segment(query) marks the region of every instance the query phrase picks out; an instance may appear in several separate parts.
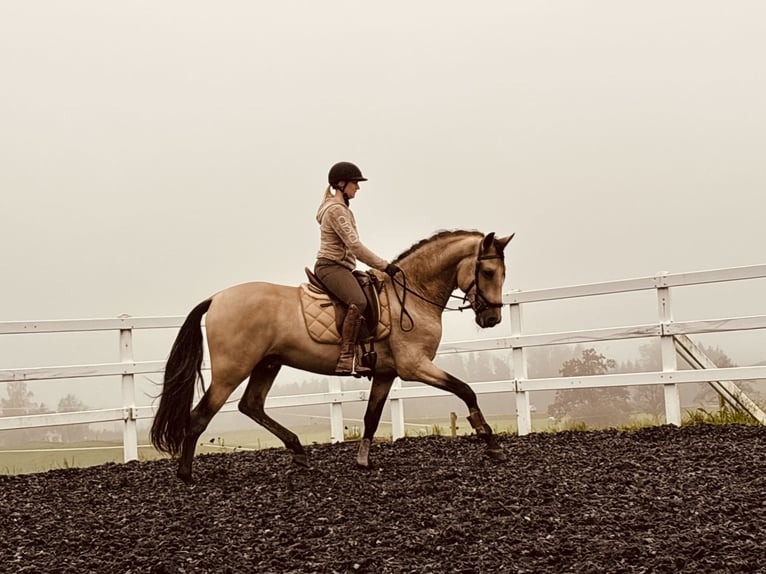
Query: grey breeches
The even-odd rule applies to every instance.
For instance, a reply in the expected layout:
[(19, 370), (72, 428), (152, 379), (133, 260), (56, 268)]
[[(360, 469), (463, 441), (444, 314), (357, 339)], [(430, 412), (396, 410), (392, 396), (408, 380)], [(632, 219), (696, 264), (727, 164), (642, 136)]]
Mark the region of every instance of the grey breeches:
[(313, 270), (316, 275), (332, 293), (336, 297), (347, 305), (354, 304), (363, 314), (367, 305), (366, 298), (357, 280), (349, 269), (341, 265), (325, 259), (318, 259)]

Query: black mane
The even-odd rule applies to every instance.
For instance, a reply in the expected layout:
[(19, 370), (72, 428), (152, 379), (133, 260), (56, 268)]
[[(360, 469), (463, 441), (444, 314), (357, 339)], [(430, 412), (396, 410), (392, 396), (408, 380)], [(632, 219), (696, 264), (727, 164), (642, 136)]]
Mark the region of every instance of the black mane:
[(421, 240), (414, 244), (395, 258), (392, 262), (396, 263), (402, 260), (426, 245), (446, 237), (477, 235), (484, 236), (481, 232), (474, 230), (440, 230), (429, 237)]

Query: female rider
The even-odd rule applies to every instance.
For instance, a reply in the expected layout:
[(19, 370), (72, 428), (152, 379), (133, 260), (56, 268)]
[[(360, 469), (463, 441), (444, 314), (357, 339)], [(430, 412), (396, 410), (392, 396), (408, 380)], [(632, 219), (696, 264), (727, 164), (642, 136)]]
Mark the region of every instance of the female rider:
[(328, 175), (328, 185), (316, 216), (320, 226), (320, 244), (315, 265), (314, 272), (332, 294), (349, 307), (342, 326), (340, 355), (335, 370), (336, 375), (367, 375), (370, 370), (366, 367), (354, 364), (356, 344), (367, 303), (365, 295), (353, 273), (358, 259), (370, 267), (385, 272), (393, 277), (400, 269), (374, 253), (360, 241), (354, 216), (348, 205), (360, 188), (359, 183), (367, 180), (355, 164), (348, 162), (339, 162), (332, 166)]

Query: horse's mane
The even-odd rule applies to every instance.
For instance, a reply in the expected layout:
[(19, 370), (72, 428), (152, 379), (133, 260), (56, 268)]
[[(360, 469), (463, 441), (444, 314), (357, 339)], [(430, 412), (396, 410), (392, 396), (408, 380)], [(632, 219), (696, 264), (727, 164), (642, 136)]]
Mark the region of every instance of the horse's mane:
[(413, 253), (430, 244), (441, 240), (445, 238), (458, 237), (462, 237), (474, 235), (479, 236), (484, 236), (481, 232), (474, 230), (439, 230), (429, 237), (421, 240), (417, 242), (410, 247), (395, 258), (393, 262), (396, 263), (411, 255)]

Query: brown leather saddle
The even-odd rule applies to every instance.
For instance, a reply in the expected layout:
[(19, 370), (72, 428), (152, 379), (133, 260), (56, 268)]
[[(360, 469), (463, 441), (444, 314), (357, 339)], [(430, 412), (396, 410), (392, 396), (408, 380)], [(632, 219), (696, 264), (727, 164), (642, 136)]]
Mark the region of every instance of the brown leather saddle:
[[(359, 340), (364, 341), (374, 338), (380, 317), (380, 294), (383, 288), (383, 283), (374, 275), (368, 271), (354, 270), (353, 273), (364, 293), (368, 303), (364, 315), (365, 320), (359, 335)], [(304, 268), (309, 281), (309, 289), (315, 292), (327, 295), (330, 301), (321, 306), (333, 305), (335, 314), (336, 326), (338, 333), (342, 333), (342, 327), (348, 307), (330, 292), (321, 281), (309, 268)]]

